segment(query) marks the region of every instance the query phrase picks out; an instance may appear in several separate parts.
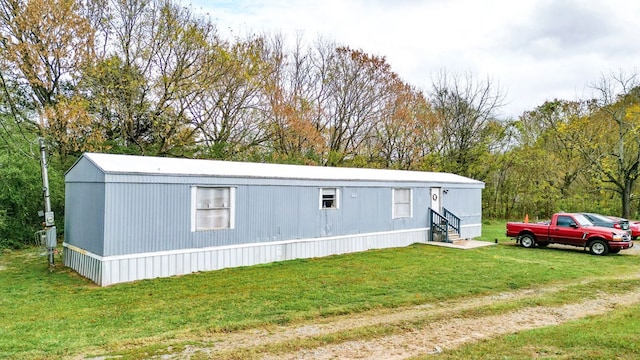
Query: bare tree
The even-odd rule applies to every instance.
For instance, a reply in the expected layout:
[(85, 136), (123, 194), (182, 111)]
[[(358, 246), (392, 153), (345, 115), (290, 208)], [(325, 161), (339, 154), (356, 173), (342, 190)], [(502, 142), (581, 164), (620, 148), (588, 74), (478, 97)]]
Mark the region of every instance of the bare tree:
[(337, 165), (348, 159), (360, 154), (363, 146), (372, 133), (375, 124), (381, 117), (386, 103), (390, 96), (389, 84), (391, 79), (397, 76), (383, 57), (369, 55), (360, 50), (354, 50), (347, 47), (340, 47), (335, 50), (335, 54), (328, 69), (327, 77), (328, 83), (327, 93), (328, 97), (323, 108), (325, 116), (324, 129), (327, 134), (329, 152), (328, 165)]
[(496, 120), (497, 110), (503, 105), (504, 97), (497, 85), (489, 78), (483, 81), (478, 81), (469, 74), (462, 75), (450, 74), (442, 70), (433, 81), (430, 100), (441, 124), (442, 145), (441, 149), (444, 159), (443, 169), (468, 176), (475, 176), (469, 168), (479, 160), (480, 153), (484, 152), (491, 141), (490, 123)]
[(302, 36), (298, 34), (292, 48), (288, 49), (282, 36), (276, 35), (269, 38), (268, 51), (264, 59), (270, 63), (273, 70), (265, 86), (266, 107), (264, 112), (270, 133), (270, 141), (277, 155), (292, 160), (318, 161), (325, 152), (326, 145), (318, 126), (318, 106), (313, 102), (316, 97), (315, 92), (318, 88), (314, 80), (313, 63), (312, 59), (315, 55), (312, 50), (305, 47)]
[(267, 139), (267, 130), (259, 120), (264, 107), (262, 93), (271, 71), (270, 65), (263, 58), (265, 50), (264, 38), (255, 37), (233, 43), (219, 43), (212, 47), (207, 65), (211, 69), (209, 73), (212, 77), (208, 83), (204, 84), (203, 91), (193, 103), (190, 113), (193, 123), (201, 132), (200, 144), (207, 149), (210, 156), (219, 157), (234, 157), (253, 147), (260, 145)]

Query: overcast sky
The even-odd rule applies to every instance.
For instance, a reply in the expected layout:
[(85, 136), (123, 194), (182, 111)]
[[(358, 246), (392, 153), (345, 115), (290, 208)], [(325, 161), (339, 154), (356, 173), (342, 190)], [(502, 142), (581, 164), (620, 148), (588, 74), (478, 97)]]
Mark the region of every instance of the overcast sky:
[(502, 109), (503, 115), (516, 117), (522, 113), (555, 98), (573, 100), (590, 97), (589, 86), (605, 75), (623, 70), (629, 74), (640, 70), (640, 1), (634, 0), (350, 0), (180, 0), (195, 10), (208, 13), (222, 34), (234, 33), (241, 36), (250, 33), (275, 32), (284, 34), (293, 41), (296, 33), (302, 32), (305, 38), (312, 41), (320, 36), (373, 55), (384, 56), (394, 71), (408, 83), (427, 91), (435, 74), (444, 69), (452, 73), (470, 73), (477, 79), (492, 78), (506, 94), (506, 106)]

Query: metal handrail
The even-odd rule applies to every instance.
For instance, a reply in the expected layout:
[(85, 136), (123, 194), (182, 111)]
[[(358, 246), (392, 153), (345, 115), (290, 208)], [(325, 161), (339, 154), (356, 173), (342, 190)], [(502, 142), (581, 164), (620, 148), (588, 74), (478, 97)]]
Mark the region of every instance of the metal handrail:
[(445, 208), (443, 208), (444, 216), (440, 214), (436, 211), (430, 208), (429, 209), (429, 219), (430, 237), (430, 241), (450, 242), (449, 235), (450, 230), (454, 230), (456, 234), (460, 234), (460, 229), (461, 219)]
[[(430, 241), (436, 241), (449, 242), (448, 234), (449, 222), (446, 217), (442, 216), (437, 212), (430, 208), (429, 209), (429, 217), (430, 237)], [(438, 239), (440, 240), (433, 240)]]
[(447, 219), (449, 226), (459, 234), (460, 234), (460, 227), (461, 219), (451, 212), (449, 211), (445, 208), (443, 208), (444, 213), (444, 217)]

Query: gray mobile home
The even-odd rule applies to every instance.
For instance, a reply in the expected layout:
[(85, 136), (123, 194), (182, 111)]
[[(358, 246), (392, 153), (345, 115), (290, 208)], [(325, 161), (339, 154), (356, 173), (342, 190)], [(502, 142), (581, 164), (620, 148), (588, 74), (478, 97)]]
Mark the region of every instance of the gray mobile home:
[[(85, 153), (66, 174), (64, 263), (82, 275), (103, 286), (123, 282), (300, 258), (318, 257), (381, 248), (398, 247), (434, 240), (447, 240), (448, 232), (457, 232), (462, 239), (479, 236), (481, 232), (481, 193), (485, 183), (453, 174), (410, 171), (324, 167)], [(446, 232), (433, 232), (439, 228)]]

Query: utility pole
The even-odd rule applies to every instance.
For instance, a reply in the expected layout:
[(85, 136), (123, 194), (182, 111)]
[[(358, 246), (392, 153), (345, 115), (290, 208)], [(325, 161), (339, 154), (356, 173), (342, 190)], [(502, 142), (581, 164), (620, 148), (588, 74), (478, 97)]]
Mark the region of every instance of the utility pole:
[(41, 161), (41, 166), (43, 186), (44, 206), (45, 243), (48, 251), (49, 265), (54, 266), (54, 252), (57, 245), (55, 221), (54, 213), (51, 209), (48, 174), (48, 164), (46, 158), (45, 143), (43, 138), (39, 138)]

